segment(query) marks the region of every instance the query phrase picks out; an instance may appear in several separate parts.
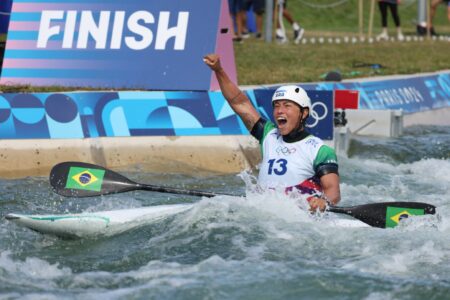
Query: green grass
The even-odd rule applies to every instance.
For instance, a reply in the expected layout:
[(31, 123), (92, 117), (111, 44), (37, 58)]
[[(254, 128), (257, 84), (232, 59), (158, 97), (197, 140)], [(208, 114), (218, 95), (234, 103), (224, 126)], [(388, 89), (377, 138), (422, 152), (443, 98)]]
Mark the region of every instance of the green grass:
[[(313, 82), (322, 81), (324, 74), (335, 69), (343, 74), (344, 79), (396, 74), (409, 74), (450, 69), (450, 58), (449, 54), (450, 42), (437, 41), (409, 42), (392, 42), (345, 44), (304, 44), (296, 45), (292, 43), (286, 45), (270, 44), (250, 38), (243, 43), (234, 45), (239, 84), (244, 85), (270, 84), (286, 82)], [(331, 37), (358, 36), (359, 31), (358, 22), (358, 0), (349, 0), (334, 8), (322, 9), (311, 7), (311, 5), (322, 5), (340, 2), (336, 0), (288, 0), (288, 7), (294, 17), (306, 31), (305, 37)], [(415, 35), (416, 29), (415, 20), (417, 16), (417, 8), (416, 1), (408, 0), (403, 0), (403, 4), (399, 6), (403, 32), (407, 35), (411, 36)], [(94, 88), (70, 88), (54, 86), (50, 87), (16, 86), (0, 86), (0, 90), (4, 92), (41, 92), (64, 91), (78, 89), (89, 90)], [(450, 35), (450, 23), (447, 18), (445, 5), (441, 5), (438, 9), (434, 23), (437, 33)], [(352, 67), (355, 62), (372, 63), (380, 64), (386, 67), (375, 72), (373, 69)], [(364, 26), (366, 35), (369, 21), (370, 1), (364, 0)], [(380, 33), (380, 15), (377, 5), (375, 9), (373, 35)], [(391, 16), (389, 14), (389, 29), (393, 35), (395, 32)], [(286, 24), (288, 35), (292, 37), (292, 29)]]
[[(338, 6), (331, 8), (323, 9), (311, 7), (311, 5), (317, 6), (336, 3), (340, 0), (288, 0), (288, 8), (297, 21), (308, 31), (317, 31), (359, 33), (359, 27), (358, 8), (359, 0), (349, 0)], [(399, 5), (399, 13), (403, 30), (408, 33), (415, 32), (415, 24), (417, 17), (417, 1), (409, 0), (402, 0), (402, 4)], [(450, 34), (450, 24), (447, 19), (447, 11), (445, 5), (440, 5), (437, 10), (434, 24), (438, 32), (443, 33)], [(370, 12), (370, 0), (364, 0), (363, 8), (364, 14), (363, 19), (366, 32), (368, 28)], [(381, 18), (377, 4), (375, 4), (374, 24), (374, 33), (379, 33), (381, 26)], [(392, 17), (388, 14), (388, 27), (394, 28)]]
[[(323, 74), (335, 70), (340, 71), (344, 79), (397, 74), (409, 74), (450, 69), (450, 58), (449, 54), (450, 42), (430, 41), (401, 43), (397, 42), (390, 42), (346, 44), (289, 44), (285, 45), (269, 44), (262, 41), (248, 40), (243, 44), (235, 45), (235, 53), (239, 85), (269, 84), (295, 82), (314, 82), (323, 80)], [(359, 62), (382, 65), (386, 68), (375, 70), (368, 67), (358, 68), (352, 65)]]
[[(345, 44), (304, 44), (296, 45), (292, 43), (286, 45), (268, 44), (262, 41), (251, 39), (241, 44), (234, 45), (239, 84), (244, 85), (281, 83), (282, 82), (311, 82), (322, 81), (325, 73), (334, 70), (339, 70), (343, 75), (344, 79), (397, 74), (409, 74), (450, 69), (450, 58), (449, 54), (450, 42), (437, 41), (409, 42), (392, 42)], [(334, 8), (322, 9), (311, 7), (311, 5), (322, 5), (340, 2), (337, 0), (288, 0), (288, 7), (294, 18), (305, 30), (305, 38), (322, 37), (326, 40), (330, 37), (359, 37), (358, 0), (350, 0)], [(405, 0), (399, 7), (403, 33), (411, 37), (416, 35), (417, 1)], [(450, 23), (447, 19), (447, 11), (445, 5), (439, 5), (434, 22), (437, 33), (450, 35)], [(375, 10), (372, 36), (374, 37), (381, 32), (381, 18), (377, 4)], [(370, 1), (364, 0), (364, 33), (367, 39), (370, 11)], [(353, 67), (354, 62), (377, 63), (387, 67), (377, 71), (369, 68), (357, 68)], [(393, 24), (392, 17), (388, 14), (388, 24), (390, 33), (395, 36), (396, 32)], [(292, 38), (292, 28), (285, 22), (288, 37)]]

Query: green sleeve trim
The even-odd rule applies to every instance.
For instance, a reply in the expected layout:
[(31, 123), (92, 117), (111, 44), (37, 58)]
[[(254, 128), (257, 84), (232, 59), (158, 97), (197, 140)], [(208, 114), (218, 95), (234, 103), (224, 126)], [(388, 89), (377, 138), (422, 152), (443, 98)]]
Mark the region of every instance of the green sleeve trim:
[(262, 139), (261, 140), (260, 142), (262, 145), (266, 137), (270, 131), (276, 128), (275, 124), (269, 121), (267, 121), (264, 127), (264, 130)]
[(276, 125), (270, 121), (267, 121), (264, 127), (263, 137), (261, 138), (260, 142), (260, 146), (261, 154), (263, 154), (263, 144), (266, 137), (270, 131), (276, 128)]
[(334, 149), (326, 145), (322, 145), (320, 148), (316, 157), (313, 164), (314, 168), (315, 168), (321, 164), (337, 164), (337, 157)]

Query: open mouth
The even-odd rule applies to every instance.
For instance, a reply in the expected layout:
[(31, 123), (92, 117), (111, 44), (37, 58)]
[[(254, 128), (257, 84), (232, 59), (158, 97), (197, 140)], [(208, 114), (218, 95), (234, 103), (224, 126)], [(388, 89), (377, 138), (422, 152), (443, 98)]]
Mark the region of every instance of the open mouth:
[(286, 124), (287, 123), (287, 119), (283, 117), (278, 117), (277, 120), (277, 124), (280, 126), (282, 126)]

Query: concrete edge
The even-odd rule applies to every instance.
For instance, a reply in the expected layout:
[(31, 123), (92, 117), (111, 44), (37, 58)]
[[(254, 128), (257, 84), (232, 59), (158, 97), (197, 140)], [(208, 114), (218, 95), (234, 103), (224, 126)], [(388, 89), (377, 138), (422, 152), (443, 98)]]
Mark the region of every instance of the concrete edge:
[(446, 126), (450, 126), (450, 107), (446, 107), (442, 108), (436, 109), (431, 110), (418, 112), (416, 113), (404, 114), (403, 119), (403, 126), (407, 127), (415, 125), (431, 125)]
[(26, 140), (0, 140), (0, 178), (21, 178), (29, 176), (47, 176), (54, 165), (64, 161), (79, 161), (98, 164), (108, 168), (123, 170), (143, 170), (155, 172), (193, 174), (221, 173), (225, 174), (238, 173), (245, 169), (254, 168), (260, 160), (259, 143), (251, 136), (230, 136), (191, 136), (169, 137), (164, 136), (138, 137), (77, 139), (51, 140), (44, 139)]

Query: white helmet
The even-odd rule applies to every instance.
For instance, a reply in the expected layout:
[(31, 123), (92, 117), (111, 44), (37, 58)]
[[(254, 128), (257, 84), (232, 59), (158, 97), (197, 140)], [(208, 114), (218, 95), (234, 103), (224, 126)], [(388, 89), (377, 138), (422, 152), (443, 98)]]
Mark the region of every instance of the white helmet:
[(289, 85), (285, 86), (282, 86), (277, 89), (274, 93), (272, 99), (272, 106), (274, 102), (274, 101), (281, 100), (289, 100), (294, 102), (300, 106), (304, 108), (308, 108), (311, 109), (311, 101), (309, 97), (304, 89), (298, 86), (294, 85)]

